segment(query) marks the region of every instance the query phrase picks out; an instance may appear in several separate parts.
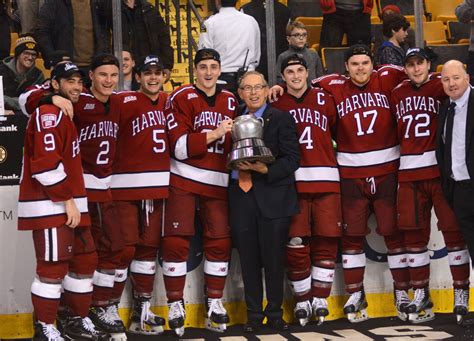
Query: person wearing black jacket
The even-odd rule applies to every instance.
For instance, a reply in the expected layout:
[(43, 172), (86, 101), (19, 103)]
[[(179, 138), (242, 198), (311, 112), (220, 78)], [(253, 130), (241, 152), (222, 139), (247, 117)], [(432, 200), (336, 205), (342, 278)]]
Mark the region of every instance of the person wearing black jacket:
[[(229, 197), (229, 218), (233, 242), (239, 252), (247, 309), (247, 322), (244, 327), (244, 332), (250, 333), (258, 332), (262, 325), (263, 318), (267, 317), (267, 325), (278, 331), (288, 330), (288, 325), (282, 318), (285, 246), (287, 242), (291, 217), (299, 211), (294, 172), (299, 168), (300, 153), (294, 118), (287, 112), (281, 111), (266, 103), (268, 92), (268, 86), (262, 74), (256, 71), (249, 71), (242, 76), (238, 89), (239, 95), (245, 103), (244, 113), (254, 115), (263, 121), (263, 138), (265, 146), (269, 148), (275, 158), (274, 163), (267, 165), (261, 161), (251, 162), (237, 162), (238, 171), (233, 171), (228, 193)], [(264, 310), (262, 306), (263, 296), (262, 268), (264, 268), (266, 295), (268, 303)]]
[[(170, 30), (157, 10), (149, 3), (145, 0), (123, 0), (122, 5), (122, 30), (123, 44), (129, 47), (134, 57), (139, 58), (152, 54), (158, 56), (163, 63), (166, 79), (169, 80), (174, 61), (173, 49), (171, 45)], [(106, 1), (107, 27), (112, 28), (113, 19), (112, 10), (112, 1)]]
[[(34, 36), (38, 43), (42, 55), (45, 62), (45, 67), (50, 68), (49, 60), (51, 60), (50, 55), (59, 50), (66, 50), (71, 57), (74, 63), (81, 68), (87, 67), (90, 63), (92, 56), (100, 52), (106, 52), (110, 50), (110, 41), (106, 31), (106, 22), (104, 14), (103, 0), (90, 0), (91, 17), (88, 16), (86, 11), (83, 7), (75, 5), (72, 0), (46, 0), (39, 13), (39, 17), (33, 30)], [(90, 18), (92, 25), (92, 29), (91, 36), (82, 33), (87, 31), (87, 26), (80, 32), (76, 30), (79, 17), (85, 20), (80, 23), (86, 23)], [(84, 40), (82, 38), (90, 39), (83, 44), (77, 45), (79, 41), (78, 38), (81, 38), (81, 44)], [(78, 49), (78, 46), (86, 47)], [(84, 52), (86, 55), (84, 59)]]
[[(260, 62), (256, 70), (260, 72), (268, 79), (268, 61), (266, 25), (265, 2), (264, 0), (252, 0), (252, 1), (242, 6), (241, 11), (255, 18), (258, 23), (260, 30), (261, 52)], [(275, 59), (288, 48), (286, 37), (286, 27), (289, 22), (291, 17), (291, 13), (290, 9), (279, 1), (274, 1), (275, 31)]]

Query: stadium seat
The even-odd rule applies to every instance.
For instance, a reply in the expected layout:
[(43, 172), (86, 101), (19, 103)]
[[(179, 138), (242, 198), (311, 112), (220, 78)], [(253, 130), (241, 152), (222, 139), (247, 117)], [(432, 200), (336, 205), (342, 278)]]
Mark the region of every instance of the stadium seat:
[(449, 21), (447, 22), (448, 32), (448, 37), (451, 43), (469, 43), (470, 35), (470, 24), (466, 23), (462, 23), (457, 21)]
[(343, 74), (346, 72), (344, 58), (344, 54), (348, 47), (334, 47), (330, 48), (323, 48), (321, 52), (323, 66), (328, 74), (333, 73), (339, 73)]
[(453, 20), (453, 21), (457, 20), (454, 13), (456, 6), (463, 2), (460, 0), (424, 0), (425, 4), (425, 8), (427, 12), (431, 14), (431, 19), (437, 21), (441, 21), (445, 23), (449, 20)]
[(35, 62), (35, 66), (43, 72), (45, 79), (50, 78), (51, 72), (51, 70), (46, 69), (44, 65), (44, 60), (41, 58), (37, 58)]
[(379, 13), (378, 1), (374, 1), (374, 5), (372, 9), (371, 16), (371, 23), (374, 24), (381, 23), (381, 21)]
[(466, 64), (468, 57), (468, 52), (469, 44), (447, 44), (445, 45), (435, 45), (429, 46), (437, 56), (437, 59), (431, 63), (432, 70), (436, 70), (438, 66), (443, 64), (449, 60), (456, 59)]
[(307, 45), (311, 47), (316, 44), (318, 44), (319, 46), (321, 31), (322, 25), (305, 25), (308, 35), (307, 41)]
[(321, 17), (304, 17), (300, 16), (295, 19), (295, 21), (298, 21), (302, 23), (306, 26), (307, 25), (322, 25), (323, 18)]
[(423, 22), (424, 39), (427, 45), (437, 45), (448, 44), (444, 23), (440, 21), (433, 21), (431, 22)]
[(14, 55), (14, 52), (16, 41), (17, 40), (19, 36), (18, 33), (14, 32), (13, 31), (10, 35), (11, 42), (10, 45), (10, 55)]

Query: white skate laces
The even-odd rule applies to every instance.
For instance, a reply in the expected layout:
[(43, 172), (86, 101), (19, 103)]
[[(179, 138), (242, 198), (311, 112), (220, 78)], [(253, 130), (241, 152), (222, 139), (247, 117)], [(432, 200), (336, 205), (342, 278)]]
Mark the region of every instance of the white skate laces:
[(345, 305), (346, 307), (352, 305), (357, 308), (362, 297), (362, 291), (358, 291), (356, 292), (351, 294)]
[(92, 321), (89, 317), (86, 317), (81, 319), (82, 321), (82, 325), (84, 328), (86, 330), (93, 334), (98, 334), (97, 329), (96, 331), (95, 326)]
[(177, 301), (176, 301), (169, 304), (169, 320), (177, 319), (182, 318), (184, 319), (185, 317), (185, 311), (181, 300)]
[(462, 306), (467, 307), (469, 299), (468, 290), (456, 288), (454, 290), (454, 298), (455, 306)]
[(64, 341), (60, 333), (53, 324), (46, 324), (42, 322), (38, 322), (41, 324), (44, 336), (45, 336), (49, 339), (47, 340), (56, 341)]
[(146, 300), (141, 302), (141, 315), (140, 319), (141, 327), (144, 331), (146, 328), (146, 322), (154, 318), (156, 316), (155, 315), (151, 310), (151, 305), (150, 301)]
[(106, 307), (106, 313), (109, 317), (111, 319), (114, 321), (121, 321), (121, 319), (118, 312), (117, 305), (115, 304), (113, 304)]
[(218, 315), (226, 315), (227, 313), (226, 309), (224, 307), (221, 299), (219, 298), (208, 298), (208, 303), (209, 307), (208, 312), (208, 317), (210, 318), (212, 313), (214, 313)]

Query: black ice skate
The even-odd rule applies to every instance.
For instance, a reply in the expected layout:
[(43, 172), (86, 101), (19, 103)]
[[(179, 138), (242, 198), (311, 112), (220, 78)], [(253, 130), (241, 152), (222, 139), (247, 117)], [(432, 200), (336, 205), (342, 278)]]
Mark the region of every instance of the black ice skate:
[(408, 314), (408, 318), (410, 322), (415, 323), (421, 323), (433, 320), (435, 316), (432, 310), (433, 304), (431, 301), (429, 293), (429, 287), (419, 289), (415, 289), (414, 298), (407, 307), (406, 310)]
[(317, 320), (317, 324), (319, 325), (323, 323), (326, 316), (329, 315), (328, 304), (327, 299), (323, 298), (314, 297), (312, 303), (313, 314)]
[(301, 326), (305, 326), (309, 321), (312, 315), (312, 306), (310, 300), (305, 300), (307, 301), (297, 302), (297, 303), (294, 309), (294, 315), (295, 317), (299, 322)]
[(89, 317), (92, 321), (96, 327), (98, 329), (108, 334), (110, 341), (126, 341), (127, 337), (125, 333), (125, 328), (123, 323), (121, 320), (117, 320), (117, 316), (120, 319), (118, 315), (116, 305), (111, 305), (106, 307), (91, 307), (89, 311)]
[(469, 310), (469, 289), (454, 288), (454, 293), (454, 310), (453, 310), (456, 315), (457, 323), (459, 324), (463, 324), (464, 317), (468, 314)]
[(206, 329), (218, 332), (225, 332), (227, 325), (230, 321), (229, 317), (225, 308), (224, 307), (220, 298), (206, 298), (206, 309), (207, 313), (206, 320)]
[(183, 300), (175, 301), (175, 302), (168, 303), (169, 309), (169, 315), (168, 324), (170, 329), (174, 330), (177, 336), (183, 336), (185, 331), (184, 324), (186, 316), (184, 302)]
[(344, 314), (346, 314), (348, 319), (351, 323), (356, 323), (364, 321), (368, 319), (369, 317), (367, 313), (366, 309), (368, 305), (366, 300), (365, 293), (363, 290), (352, 293), (344, 306)]
[(54, 325), (55, 324), (46, 324), (42, 322), (38, 321), (34, 323), (34, 330), (35, 332), (33, 338), (34, 341), (64, 341), (64, 339)]
[(397, 312), (399, 319), (403, 321), (407, 321), (408, 317), (407, 308), (411, 302), (410, 301), (407, 291), (403, 290), (394, 289), (394, 301)]
[(78, 316), (74, 317), (68, 317), (63, 325), (63, 335), (66, 340), (88, 340), (97, 341), (106, 340), (107, 336), (106, 333), (95, 328), (95, 326), (89, 317), (82, 318)]
[(151, 305), (149, 299), (135, 298), (134, 304), (130, 319), (131, 323), (130, 322), (129, 332), (138, 334), (147, 335), (159, 335), (163, 333), (164, 329), (165, 320), (161, 317), (153, 313), (150, 309)]

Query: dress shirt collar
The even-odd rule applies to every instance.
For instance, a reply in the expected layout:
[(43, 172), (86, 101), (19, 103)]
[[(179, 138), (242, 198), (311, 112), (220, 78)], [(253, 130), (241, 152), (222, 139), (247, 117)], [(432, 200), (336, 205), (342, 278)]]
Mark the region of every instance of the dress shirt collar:
[[(266, 102), (264, 105), (255, 112), (252, 114), (258, 118), (262, 117), (262, 116), (268, 105)], [(248, 108), (246, 108), (244, 114), (248, 114), (249, 113)]]
[(222, 7), (219, 9), (219, 13), (228, 13), (233, 12), (238, 10), (236, 8), (232, 6), (233, 7)]
[(462, 108), (468, 104), (469, 97), (471, 89), (471, 87), (469, 86), (461, 97), (456, 100), (450, 100), (450, 104), (452, 102), (456, 103), (456, 107), (458, 108)]

